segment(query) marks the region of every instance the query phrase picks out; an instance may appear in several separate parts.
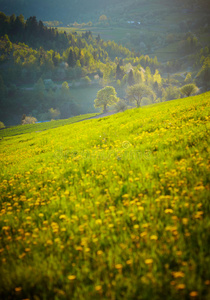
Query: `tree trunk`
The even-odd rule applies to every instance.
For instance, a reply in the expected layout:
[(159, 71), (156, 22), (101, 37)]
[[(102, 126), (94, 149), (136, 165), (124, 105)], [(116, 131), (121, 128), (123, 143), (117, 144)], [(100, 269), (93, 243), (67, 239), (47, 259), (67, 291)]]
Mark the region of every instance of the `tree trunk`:
[(137, 104), (137, 108), (139, 108), (141, 103), (141, 99), (139, 98), (138, 97)]

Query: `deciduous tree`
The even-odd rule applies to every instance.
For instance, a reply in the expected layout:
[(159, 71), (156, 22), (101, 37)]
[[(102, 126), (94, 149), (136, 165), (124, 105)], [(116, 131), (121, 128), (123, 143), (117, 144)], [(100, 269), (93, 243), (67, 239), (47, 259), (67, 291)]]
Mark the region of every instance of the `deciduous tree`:
[(111, 86), (107, 86), (102, 89), (98, 91), (97, 96), (97, 97), (94, 102), (95, 102), (95, 107), (98, 108), (98, 107), (103, 109), (103, 112), (106, 112), (107, 110), (107, 106), (109, 106), (117, 102), (118, 100), (116, 90)]
[(130, 86), (127, 90), (127, 96), (130, 102), (135, 102), (137, 107), (140, 107), (142, 98), (146, 96), (152, 95), (153, 93), (151, 89), (147, 85), (140, 83), (142, 84), (136, 84), (132, 86)]
[(194, 84), (186, 84), (188, 85), (184, 85), (181, 89), (181, 93), (186, 96), (188, 97), (194, 94), (198, 91), (198, 87)]

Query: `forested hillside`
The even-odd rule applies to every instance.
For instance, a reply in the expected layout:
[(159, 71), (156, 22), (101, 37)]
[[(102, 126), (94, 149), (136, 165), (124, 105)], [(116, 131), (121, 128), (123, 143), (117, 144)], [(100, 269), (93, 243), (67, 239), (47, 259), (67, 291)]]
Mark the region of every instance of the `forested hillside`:
[(67, 0), (62, 0), (58, 2), (57, 0), (44, 0), (46, 1), (38, 0), (15, 0), (17, 1), (9, 0), (0, 0), (0, 6), (2, 11), (9, 14), (15, 13), (16, 14), (23, 14), (28, 17), (32, 15), (32, 14), (44, 20), (57, 20), (65, 22), (70, 22), (79, 21), (84, 22), (93, 20), (97, 18), (103, 13), (109, 13), (109, 17), (117, 19), (124, 15), (126, 15), (128, 19), (133, 14), (132, 10), (134, 10), (140, 6), (143, 10), (145, 5), (149, 5), (152, 14), (154, 9), (153, 4), (159, 6), (155, 8), (157, 12), (167, 10), (170, 12), (181, 8), (192, 9), (194, 6), (205, 11), (210, 8), (207, 0), (182, 0), (184, 1), (176, 0), (130, 0), (109, 0), (105, 1), (99, 0), (75, 0), (71, 1)]
[[(21, 113), (32, 113), (36, 116), (46, 112), (52, 107), (60, 109), (61, 117), (68, 117), (83, 112), (71, 98), (69, 90), (69, 84), (77, 86), (76, 80), (81, 80), (79, 84), (85, 86), (93, 85), (102, 86), (123, 78), (126, 85), (126, 71), (119, 69), (119, 65), (123, 65), (127, 66), (127, 73), (131, 68), (132, 64), (150, 68), (154, 71), (158, 65), (157, 59), (141, 56), (112, 41), (105, 42), (98, 36), (94, 39), (90, 31), (80, 35), (76, 34), (68, 34), (59, 32), (54, 29), (49, 29), (43, 25), (42, 21), (37, 21), (36, 17), (31, 17), (24, 22), (22, 15), (16, 18), (13, 14), (10, 18), (1, 12), (0, 17), (1, 22), (0, 59), (1, 63), (0, 67), (1, 73), (0, 81), (1, 85), (1, 119), (6, 115), (17, 113), (20, 119)], [(31, 84), (31, 87), (24, 87), (23, 84)], [(120, 74), (116, 74), (117, 70), (117, 66)]]
[[(106, 15), (101, 15), (99, 24), (94, 25), (89, 24), (87, 30), (83, 29), (83, 24), (74, 24), (74, 27), (56, 28), (46, 27), (43, 21), (39, 20), (33, 15), (25, 20), (22, 14), (18, 15), (0, 13), (0, 87), (1, 101), (0, 120), (7, 125), (20, 124), (23, 115), (30, 115), (39, 121), (50, 120), (56, 118), (68, 118), (80, 114), (95, 112), (94, 101), (99, 90), (106, 86), (112, 86), (116, 91), (118, 99), (116, 106), (111, 107), (112, 110), (124, 110), (135, 105), (135, 98), (130, 94), (136, 91), (130, 87), (142, 84), (144, 92), (141, 97), (141, 105), (171, 100), (184, 96), (207, 91), (210, 87), (210, 52), (208, 39), (205, 37), (208, 30), (208, 24), (203, 30), (203, 35), (199, 35), (186, 29), (186, 33), (178, 34), (169, 34), (166, 38), (169, 44), (165, 44), (166, 48), (174, 43), (174, 39), (178, 39), (177, 45), (178, 49), (175, 53), (176, 58), (163, 62), (162, 56), (165, 52), (158, 52), (162, 42), (160, 36), (166, 34), (158, 32), (157, 37), (153, 39), (152, 24), (146, 26), (151, 30), (144, 34), (145, 26), (141, 30), (134, 25), (127, 23), (128, 28), (122, 27), (122, 31), (131, 30), (131, 34), (126, 36), (129, 45), (136, 45), (135, 49), (128, 48), (106, 38), (104, 40), (99, 33), (106, 27), (113, 34), (119, 34), (119, 28), (111, 26), (113, 19), (109, 19)], [(128, 7), (130, 12), (133, 7), (133, 17), (141, 16), (148, 8), (146, 1), (141, 7), (138, 1)], [(162, 3), (158, 11), (167, 9)], [(162, 62), (154, 55), (156, 51)], [(151, 56), (147, 55), (147, 51), (152, 52)], [(126, 18), (117, 22), (125, 22)], [(186, 93), (185, 85), (189, 85)], [(157, 24), (153, 27), (160, 29)], [(150, 47), (151, 40), (154, 46)], [(119, 2), (115, 2), (116, 8)], [(200, 10), (205, 6), (199, 6)]]

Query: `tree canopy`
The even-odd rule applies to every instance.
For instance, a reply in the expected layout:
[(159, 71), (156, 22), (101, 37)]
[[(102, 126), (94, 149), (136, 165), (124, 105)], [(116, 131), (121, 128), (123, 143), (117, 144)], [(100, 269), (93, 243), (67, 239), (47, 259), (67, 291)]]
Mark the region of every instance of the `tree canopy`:
[(181, 93), (188, 97), (192, 95), (193, 94), (194, 94), (198, 91), (198, 87), (194, 84), (186, 84), (188, 85), (184, 85), (181, 89)]
[(114, 87), (110, 86), (107, 86), (102, 89), (98, 91), (97, 96), (97, 97), (94, 102), (95, 102), (95, 107), (98, 108), (102, 108), (104, 113), (105, 112), (107, 111), (107, 106), (109, 106), (117, 102), (118, 100), (116, 91)]
[(127, 90), (127, 95), (130, 102), (135, 102), (137, 107), (140, 107), (141, 103), (143, 97), (146, 96), (152, 95), (152, 91), (150, 87), (142, 83), (141, 84), (137, 84), (130, 86)]

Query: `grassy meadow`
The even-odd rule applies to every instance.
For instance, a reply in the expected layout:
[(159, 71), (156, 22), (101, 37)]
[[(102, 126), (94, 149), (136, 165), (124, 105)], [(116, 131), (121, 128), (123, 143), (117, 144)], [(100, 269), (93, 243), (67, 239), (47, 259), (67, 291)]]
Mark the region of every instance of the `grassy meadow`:
[(7, 299), (53, 300), (67, 299), (71, 300), (106, 299), (112, 300), (123, 299), (129, 300), (196, 299), (208, 300), (210, 295), (210, 265), (209, 246), (210, 242), (209, 167), (209, 146), (210, 93), (130, 110), (104, 118), (89, 120), (42, 131), (24, 131), (25, 126), (19, 127), (16, 136), (6, 132), (0, 142), (0, 299)]
[(58, 127), (82, 121), (95, 116), (99, 114), (97, 113), (90, 113), (88, 114), (80, 115), (72, 117), (68, 119), (52, 120), (48, 122), (37, 123), (35, 124), (30, 124), (14, 126), (10, 127), (0, 130), (0, 138), (1, 138), (18, 135), (35, 132), (36, 133), (38, 133), (42, 131)]

